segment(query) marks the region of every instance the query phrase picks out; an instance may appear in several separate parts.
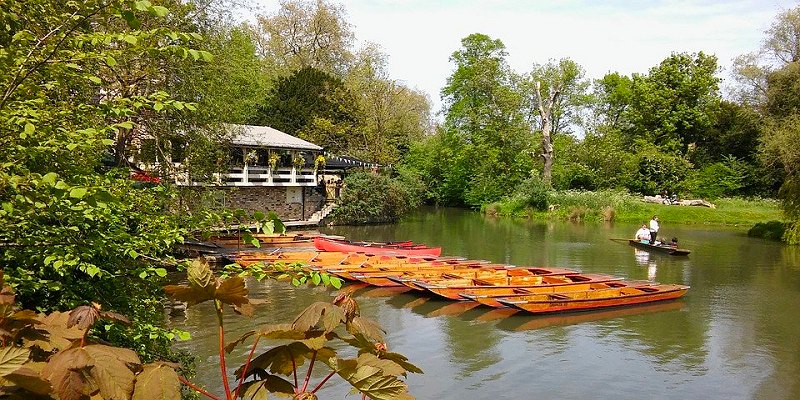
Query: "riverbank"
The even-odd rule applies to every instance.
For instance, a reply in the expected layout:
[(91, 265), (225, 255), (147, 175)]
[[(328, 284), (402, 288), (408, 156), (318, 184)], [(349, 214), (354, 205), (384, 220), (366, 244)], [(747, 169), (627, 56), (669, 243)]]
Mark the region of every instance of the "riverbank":
[(639, 197), (624, 192), (612, 191), (589, 192), (585, 191), (555, 191), (548, 194), (549, 211), (539, 211), (525, 206), (519, 201), (511, 199), (493, 203), (482, 207), (482, 212), (491, 215), (522, 217), (538, 220), (578, 221), (595, 222), (610, 221), (640, 223), (648, 220), (654, 215), (658, 215), (662, 222), (688, 224), (739, 225), (751, 226), (757, 223), (784, 219), (779, 201), (770, 199), (742, 199), (738, 198), (718, 199), (713, 202), (716, 208), (654, 204), (645, 202)]

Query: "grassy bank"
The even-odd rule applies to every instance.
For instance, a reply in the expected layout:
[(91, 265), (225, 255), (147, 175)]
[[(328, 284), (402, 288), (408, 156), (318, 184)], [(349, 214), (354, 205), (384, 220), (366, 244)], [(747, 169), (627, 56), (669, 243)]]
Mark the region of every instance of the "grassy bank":
[(533, 218), (539, 220), (565, 220), (595, 222), (612, 221), (638, 223), (649, 220), (653, 215), (658, 215), (663, 222), (688, 224), (751, 225), (756, 223), (783, 219), (780, 203), (776, 200), (764, 199), (747, 200), (736, 198), (715, 200), (716, 209), (704, 207), (653, 204), (643, 202), (640, 197), (623, 192), (612, 191), (587, 192), (583, 191), (558, 191), (549, 193), (548, 200), (551, 209), (547, 211), (537, 211), (525, 206), (520, 200), (510, 199), (483, 206), (482, 211), (488, 214)]

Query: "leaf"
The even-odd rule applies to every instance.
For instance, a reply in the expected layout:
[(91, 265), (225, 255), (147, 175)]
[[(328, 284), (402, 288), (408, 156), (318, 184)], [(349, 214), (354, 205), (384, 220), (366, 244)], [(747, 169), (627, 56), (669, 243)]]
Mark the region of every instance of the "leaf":
[[(272, 373), (287, 376), (293, 372), (295, 366), (299, 368), (305, 361), (305, 359), (310, 358), (313, 352), (305, 345), (299, 342), (294, 342), (286, 345), (277, 346), (253, 358), (245, 374), (248, 376), (256, 369), (260, 369), (268, 371)], [(234, 371), (237, 377), (241, 377), (243, 366)]]
[(132, 400), (179, 400), (181, 397), (181, 386), (178, 375), (174, 369), (163, 363), (153, 363), (144, 365), (142, 371), (136, 378)]
[(51, 186), (55, 185), (58, 174), (54, 173), (55, 172), (51, 172), (46, 174), (42, 177), (41, 181)]
[(12, 373), (19, 369), (26, 361), (27, 363), (30, 353), (30, 349), (9, 346), (7, 347), (0, 348), (0, 377), (3, 377)]
[(129, 349), (120, 348), (96, 344), (83, 347), (88, 354), (94, 364), (89, 370), (90, 375), (96, 383), (103, 397), (109, 399), (126, 399), (130, 397), (133, 391), (135, 376), (132, 369), (138, 367), (141, 363), (136, 353)]
[(346, 326), (348, 332), (355, 335), (360, 334), (370, 339), (380, 342), (384, 342), (384, 332), (377, 323), (367, 318), (359, 316), (355, 316)]
[(160, 277), (164, 277), (167, 276), (167, 270), (164, 268), (155, 268), (154, 271), (156, 275)]
[(74, 326), (84, 331), (93, 326), (100, 316), (99, 310), (91, 306), (80, 306), (70, 311), (68, 320), (67, 321), (67, 328), (75, 327)]
[(214, 288), (216, 284), (214, 276), (207, 262), (203, 259), (195, 259), (190, 265), (187, 271), (187, 277), (190, 284), (199, 288), (205, 289)]
[(83, 337), (83, 331), (77, 327), (67, 328), (67, 321), (69, 318), (69, 313), (54, 312), (45, 316), (40, 316), (40, 323), (37, 327), (48, 332), (49, 337), (30, 341), (30, 345), (38, 347), (43, 350), (49, 352), (55, 350), (60, 350), (67, 349), (74, 341)]
[(225, 349), (226, 353), (230, 354), (238, 345), (242, 343), (249, 338), (255, 335), (257, 331), (250, 331), (244, 334), (234, 341), (229, 343), (225, 346)]
[(78, 145), (74, 143), (70, 143), (66, 145), (67, 150), (71, 151), (75, 150), (78, 146)]
[(382, 375), (392, 375), (397, 376), (405, 374), (406, 370), (396, 363), (391, 360), (378, 358), (375, 354), (367, 353), (363, 353), (358, 356), (357, 361), (360, 366), (367, 365), (377, 368), (381, 370)]
[(84, 348), (72, 348), (60, 352), (52, 356), (41, 372), (41, 376), (49, 382), (52, 387), (54, 393), (60, 400), (82, 400), (97, 389), (96, 385), (89, 381), (88, 370), (94, 366), (92, 362), (91, 358)]
[(35, 125), (31, 124), (33, 123), (27, 122), (24, 127), (23, 132), (26, 136), (28, 136), (32, 135), (35, 131)]
[(100, 77), (94, 76), (87, 76), (87, 79), (93, 83), (97, 84), (101, 84), (102, 83), (102, 79)]
[(337, 277), (331, 277), (330, 279), (330, 283), (334, 288), (339, 289), (342, 287), (342, 283), (343, 283), (341, 279)]
[(123, 37), (123, 40), (128, 43), (132, 45), (136, 45), (138, 41), (137, 37), (134, 36), (129, 34), (125, 34)]
[(379, 356), (380, 358), (390, 360), (396, 363), (402, 367), (408, 372), (417, 373), (424, 373), (420, 368), (413, 364), (411, 364), (405, 356), (399, 353), (389, 352), (384, 352)]
[(163, 17), (167, 15), (169, 11), (166, 7), (160, 6), (152, 6), (150, 9), (153, 14), (159, 17)]
[(70, 192), (69, 197), (70, 195), (70, 198), (80, 199), (84, 197), (87, 193), (87, 189), (85, 188), (79, 187), (77, 188), (73, 188)]
[(216, 290), (215, 298), (225, 304), (230, 304), (239, 306), (250, 303), (247, 297), (248, 291), (244, 284), (244, 280), (240, 277), (236, 276), (231, 278), (225, 279)]
[(268, 399), (268, 393), (277, 393), (292, 397), (294, 394), (294, 386), (288, 381), (278, 376), (270, 374), (268, 374), (263, 379), (255, 381), (247, 382), (242, 385), (243, 390), (240, 391), (240, 398), (251, 400), (262, 399)]
[(126, 317), (123, 315), (113, 312), (101, 312), (100, 315), (101, 318), (108, 319), (126, 325), (130, 325), (130, 320)]
[(380, 369), (376, 367), (368, 365), (361, 365), (355, 360), (339, 360), (337, 367), (337, 373), (357, 390), (373, 400), (408, 399), (413, 398), (406, 393), (408, 389), (405, 383), (399, 380), (396, 376), (388, 375), (382, 375)]
[(106, 56), (105, 60), (106, 64), (110, 67), (115, 67), (113, 66), (117, 65), (117, 61), (111, 56)]
[(202, 289), (196, 287), (180, 285), (168, 285), (164, 287), (165, 292), (176, 300), (187, 302), (189, 306), (198, 304), (210, 300), (214, 299), (213, 295)]
[(164, 108), (164, 104), (161, 102), (155, 102), (153, 106), (153, 108), (155, 111), (159, 111), (163, 109)]
[(294, 321), (292, 325), (294, 329), (301, 331), (308, 331), (317, 326), (321, 321), (323, 329), (327, 332), (331, 332), (341, 323), (345, 321), (345, 315), (341, 308), (329, 303), (321, 302), (315, 302), (308, 307), (299, 314)]
[(50, 383), (42, 378), (40, 375), (41, 368), (45, 363), (30, 363), (30, 362), (3, 378), (4, 379), (13, 383), (23, 389), (41, 396), (48, 395), (52, 391)]

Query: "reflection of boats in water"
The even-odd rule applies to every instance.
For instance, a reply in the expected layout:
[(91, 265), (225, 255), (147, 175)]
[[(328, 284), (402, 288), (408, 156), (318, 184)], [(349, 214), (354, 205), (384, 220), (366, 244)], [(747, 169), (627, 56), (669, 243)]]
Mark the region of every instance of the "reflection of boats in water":
[(639, 305), (598, 311), (586, 312), (579, 312), (563, 314), (552, 314), (540, 316), (531, 316), (530, 314), (520, 313), (514, 315), (499, 322), (496, 327), (506, 330), (515, 331), (521, 331), (539, 329), (554, 326), (563, 326), (608, 319), (654, 313), (680, 310), (684, 307), (684, 303), (679, 300), (666, 302)]

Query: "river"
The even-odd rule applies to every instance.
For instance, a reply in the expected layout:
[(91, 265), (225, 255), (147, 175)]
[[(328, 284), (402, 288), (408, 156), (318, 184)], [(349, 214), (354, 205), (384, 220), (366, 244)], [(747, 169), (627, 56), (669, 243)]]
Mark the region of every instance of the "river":
[[(362, 315), (375, 319), (386, 331), (389, 349), (403, 354), (426, 373), (408, 375), (409, 391), (419, 399), (796, 399), (800, 396), (800, 249), (746, 237), (744, 227), (674, 226), (663, 222), (661, 235), (678, 238), (681, 246), (694, 250), (690, 256), (681, 258), (640, 252), (626, 244), (608, 239), (631, 237), (639, 226), (623, 224), (542, 223), (518, 219), (494, 218), (463, 210), (430, 208), (394, 225), (324, 228), (325, 233), (343, 235), (356, 240), (410, 240), (443, 247), (443, 254), (517, 265), (570, 267), (591, 273), (604, 273), (632, 279), (691, 285), (688, 295), (678, 301), (605, 311), (542, 316), (510, 315), (489, 309), (433, 299), (428, 300), (383, 289), (363, 289), (356, 292)], [(252, 297), (262, 299), (253, 319), (227, 314), (228, 341), (262, 324), (287, 322), (313, 301), (329, 301), (334, 291), (323, 288), (294, 288), (284, 282), (248, 282)], [(191, 308), (184, 314), (172, 317), (173, 326), (190, 331), (194, 339), (175, 345), (198, 356), (198, 381), (214, 391), (220, 387), (216, 357), (216, 328), (212, 309), (208, 303)], [(333, 378), (319, 394), (326, 399), (358, 398), (341, 379)], [(230, 372), (246, 357), (244, 345), (231, 354)]]

